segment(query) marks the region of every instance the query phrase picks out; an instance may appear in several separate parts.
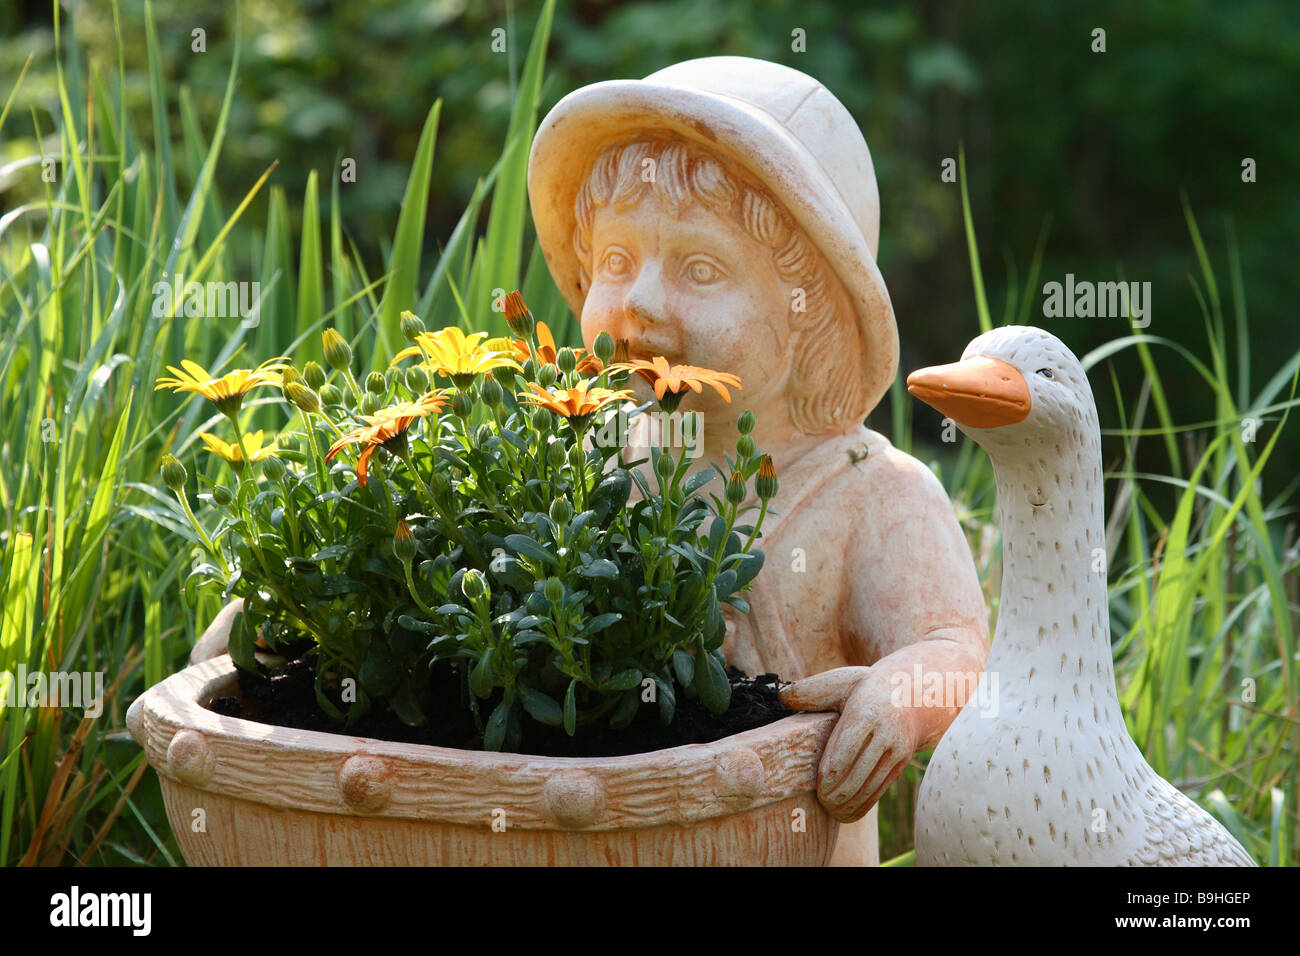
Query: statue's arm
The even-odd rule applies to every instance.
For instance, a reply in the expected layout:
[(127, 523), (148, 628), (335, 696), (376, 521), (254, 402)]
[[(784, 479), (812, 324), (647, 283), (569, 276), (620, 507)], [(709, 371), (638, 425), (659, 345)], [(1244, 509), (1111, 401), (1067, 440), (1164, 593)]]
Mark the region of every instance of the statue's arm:
[[(888, 681), (892, 699), (906, 701), (905, 713), (918, 750), (934, 746), (964, 704), (963, 691), (973, 691), (978, 674), (982, 672), (989, 649), (987, 614), (974, 563), (946, 492), (926, 466), (890, 446), (872, 459), (868, 479), (878, 506), (869, 533), (855, 536), (855, 561), (849, 566), (849, 612), (845, 617), (847, 651), (857, 664), (871, 665), (874, 680)], [(926, 685), (943, 693), (925, 695)]]
[[(935, 745), (965, 702), (947, 694), (947, 688), (973, 691), (989, 651), (985, 610), (971, 555), (940, 482), (916, 460), (887, 446), (851, 469), (838, 489), (854, 530), (845, 556), (841, 632), (847, 665), (801, 679), (782, 691), (782, 701), (798, 710), (837, 710), (841, 715), (827, 742), (819, 768), (818, 795), (823, 805), (842, 823), (861, 819), (904, 771), (915, 752)], [(927, 680), (945, 691), (936, 698), (925, 696)]]

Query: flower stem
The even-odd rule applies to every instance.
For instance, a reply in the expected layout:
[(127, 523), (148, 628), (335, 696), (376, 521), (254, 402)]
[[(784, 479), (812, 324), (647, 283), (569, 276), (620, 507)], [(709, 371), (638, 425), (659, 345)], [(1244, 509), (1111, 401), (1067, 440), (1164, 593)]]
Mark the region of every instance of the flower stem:
[(413, 599), (422, 612), (428, 616), (431, 621), (436, 620), (436, 612), (425, 603), (418, 593), (413, 577), (412, 568), (412, 563), (409, 561), (403, 561), (404, 570), (408, 589)]
[(219, 551), (196, 518), (188, 502), (187, 498), (182, 491), (177, 491), (175, 494), (191, 524), (201, 540), (206, 551), (218, 561), (227, 580), (230, 574), (229, 567), (223, 554)]

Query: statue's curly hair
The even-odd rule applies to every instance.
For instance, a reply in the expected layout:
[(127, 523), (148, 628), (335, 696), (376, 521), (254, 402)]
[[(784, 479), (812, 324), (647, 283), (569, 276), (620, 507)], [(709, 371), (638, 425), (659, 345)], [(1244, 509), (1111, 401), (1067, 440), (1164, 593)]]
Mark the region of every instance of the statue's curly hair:
[[(591, 241), (596, 211), (610, 205), (616, 210), (632, 209), (650, 189), (675, 214), (695, 201), (720, 215), (732, 215), (752, 238), (772, 250), (772, 263), (781, 279), (795, 289), (803, 289), (803, 310), (796, 310), (797, 300), (792, 296), (789, 318), (794, 340), (794, 377), (788, 401), (792, 421), (805, 434), (824, 434), (848, 422), (861, 422), (870, 409), (864, 374), (865, 343), (846, 290), (814, 245), (766, 189), (732, 170), (725, 161), (703, 147), (676, 137), (651, 137), (609, 146), (597, 158), (575, 201), (576, 224), (572, 242), (579, 261), (581, 290), (585, 295), (590, 285)], [(652, 168), (653, 176), (642, 174)]]

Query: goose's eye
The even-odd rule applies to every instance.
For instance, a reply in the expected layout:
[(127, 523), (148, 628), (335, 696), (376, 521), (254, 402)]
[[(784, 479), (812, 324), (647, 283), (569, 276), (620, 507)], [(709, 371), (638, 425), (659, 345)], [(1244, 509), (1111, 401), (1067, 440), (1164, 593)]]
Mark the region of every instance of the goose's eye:
[(1050, 368), (1040, 368), (1036, 373), (1048, 379), (1054, 379), (1054, 374)]

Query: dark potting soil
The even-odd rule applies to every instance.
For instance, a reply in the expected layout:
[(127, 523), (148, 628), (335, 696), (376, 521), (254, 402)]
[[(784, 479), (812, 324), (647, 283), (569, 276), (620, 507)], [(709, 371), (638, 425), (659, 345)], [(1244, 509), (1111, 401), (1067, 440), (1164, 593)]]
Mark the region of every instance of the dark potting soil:
[[(208, 706), (216, 713), (284, 727), (467, 750), (482, 750), (482, 739), (462, 695), (462, 681), (450, 667), (435, 667), (425, 708), (428, 725), (414, 728), (402, 722), (394, 712), (377, 706), (346, 731), (320, 709), (314, 693), (314, 668), (309, 661), (296, 661), (261, 676), (238, 671), (240, 697), (219, 697)], [(665, 727), (659, 722), (657, 706), (644, 704), (630, 726), (615, 730), (607, 726), (581, 727), (572, 739), (563, 730), (524, 720), (520, 752), (545, 756), (604, 757), (643, 753), (687, 744), (711, 742), (777, 721), (794, 713), (779, 702), (778, 691), (784, 684), (772, 673), (750, 678), (732, 667), (728, 672), (732, 688), (732, 702), (725, 714), (713, 714), (698, 700), (679, 695), (673, 722)], [(479, 702), (484, 720), (496, 701)], [(326, 693), (342, 709), (338, 691)]]

